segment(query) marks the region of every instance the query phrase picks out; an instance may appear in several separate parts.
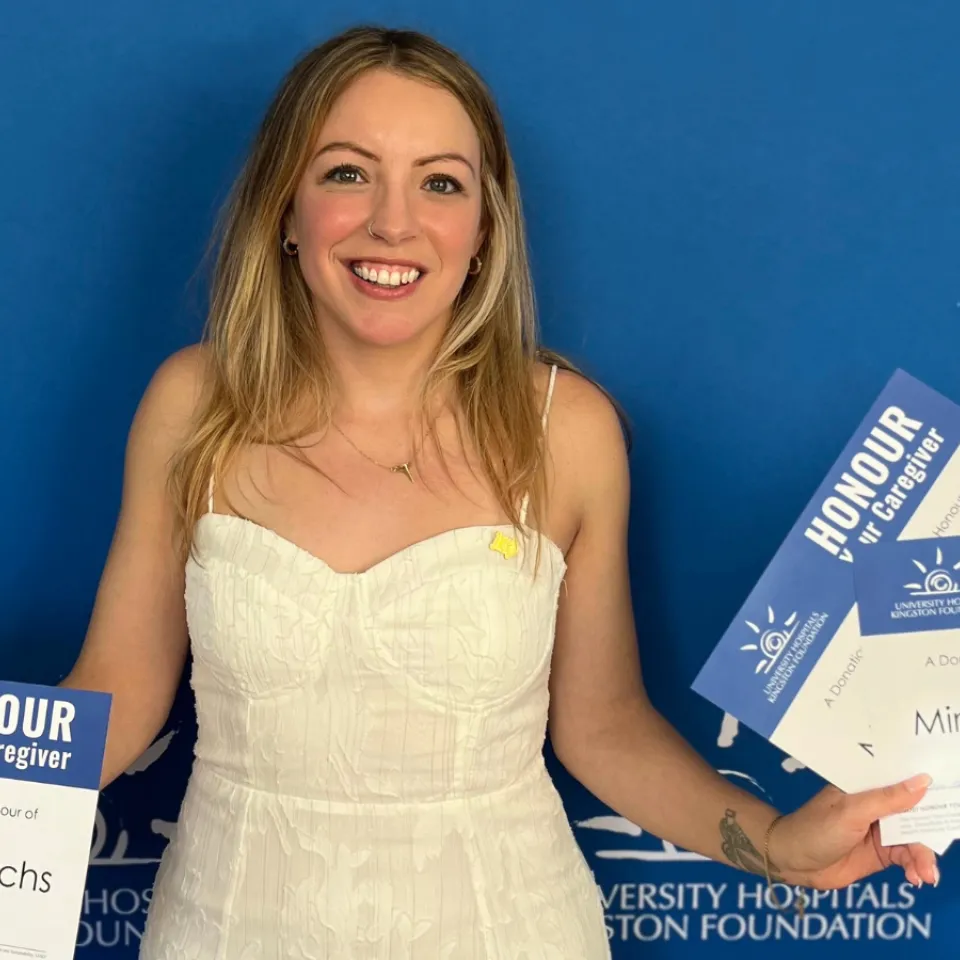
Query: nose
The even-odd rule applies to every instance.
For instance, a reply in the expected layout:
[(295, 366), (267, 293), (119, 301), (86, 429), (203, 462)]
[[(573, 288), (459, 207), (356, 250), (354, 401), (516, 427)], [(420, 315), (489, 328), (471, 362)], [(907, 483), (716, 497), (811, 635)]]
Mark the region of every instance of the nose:
[(374, 236), (384, 240), (392, 245), (397, 245), (417, 235), (418, 227), (413, 203), (407, 186), (399, 183), (382, 183), (377, 192), (371, 220), (368, 225), (369, 230)]

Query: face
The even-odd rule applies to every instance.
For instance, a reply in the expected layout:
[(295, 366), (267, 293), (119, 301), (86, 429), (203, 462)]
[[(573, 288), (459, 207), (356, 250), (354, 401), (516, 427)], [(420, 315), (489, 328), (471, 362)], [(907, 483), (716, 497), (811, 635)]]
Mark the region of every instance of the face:
[(342, 94), (324, 124), (306, 171), (298, 187), (286, 227), (288, 237), (298, 244), (300, 269), (314, 296), (321, 324), (368, 344), (391, 345), (432, 335), (439, 339), (481, 240), (480, 147), (476, 131), (459, 101), (446, 91), (380, 69), (363, 75)]

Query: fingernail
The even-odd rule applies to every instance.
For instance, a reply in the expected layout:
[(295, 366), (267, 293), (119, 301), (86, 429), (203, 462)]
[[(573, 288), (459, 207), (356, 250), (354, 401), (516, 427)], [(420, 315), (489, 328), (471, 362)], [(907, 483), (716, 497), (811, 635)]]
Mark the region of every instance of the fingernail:
[(934, 881), (933, 883), (934, 887), (938, 887), (940, 880), (940, 872), (938, 866), (934, 863), (933, 869), (934, 877)]
[(906, 788), (909, 792), (917, 792), (926, 788), (932, 783), (932, 778), (926, 774), (919, 774), (903, 782)]

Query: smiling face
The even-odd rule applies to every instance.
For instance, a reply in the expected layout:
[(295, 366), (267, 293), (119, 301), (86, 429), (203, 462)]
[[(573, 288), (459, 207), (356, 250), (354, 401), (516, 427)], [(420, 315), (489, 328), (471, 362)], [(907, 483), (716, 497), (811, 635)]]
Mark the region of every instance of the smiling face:
[(427, 337), (438, 342), (451, 316), (452, 306), (481, 243), (480, 147), (476, 131), (460, 102), (445, 90), (379, 68), (361, 76), (337, 99), (314, 146), (313, 155), (298, 186), (285, 227), (287, 236), (299, 246), (299, 266), (313, 297), (324, 336), (343, 335), (370, 345), (392, 345)]

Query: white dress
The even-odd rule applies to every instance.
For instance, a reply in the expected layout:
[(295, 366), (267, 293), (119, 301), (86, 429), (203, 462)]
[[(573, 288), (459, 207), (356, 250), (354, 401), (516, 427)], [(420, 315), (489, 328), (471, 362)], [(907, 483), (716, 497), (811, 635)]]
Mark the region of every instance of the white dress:
[(608, 960), (610, 953), (599, 892), (573, 834), (542, 757), (557, 601), (566, 566), (560, 549), (544, 537), (536, 571), (536, 539), (515, 539), (511, 526), (457, 528), (412, 545), (359, 574), (342, 574), (264, 526), (210, 511), (196, 527), (198, 559), (187, 561), (186, 591), (198, 724), (195, 760), (175, 835), (160, 864), (140, 955), (143, 960)]

